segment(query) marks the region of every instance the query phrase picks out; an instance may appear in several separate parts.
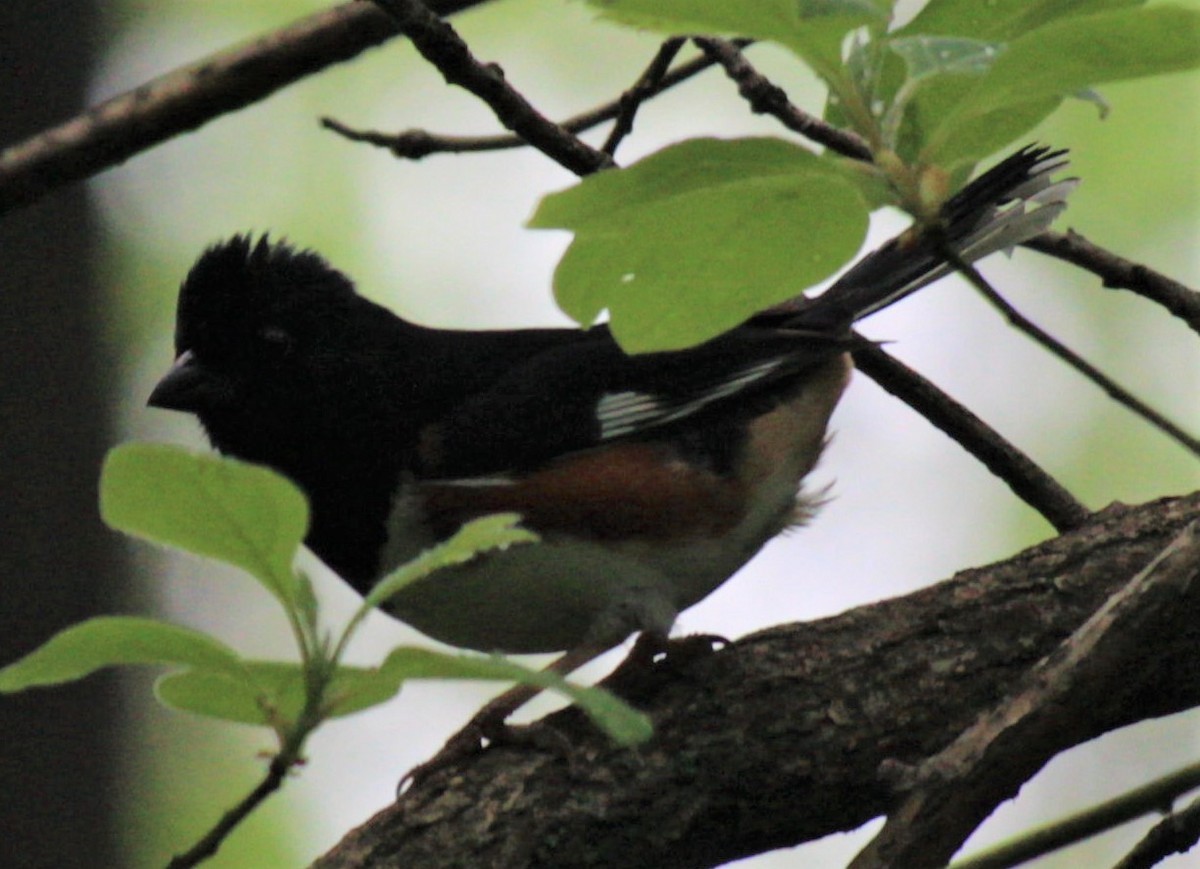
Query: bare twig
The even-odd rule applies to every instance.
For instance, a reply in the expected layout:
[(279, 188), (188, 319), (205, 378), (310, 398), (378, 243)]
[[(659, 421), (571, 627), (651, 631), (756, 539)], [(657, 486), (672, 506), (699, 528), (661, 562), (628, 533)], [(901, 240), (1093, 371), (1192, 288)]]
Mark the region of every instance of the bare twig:
[(624, 92), (618, 99), (619, 110), (614, 126), (601, 149), (605, 153), (612, 157), (620, 143), (632, 130), (635, 116), (642, 103), (653, 93), (654, 86), (660, 82), (683, 45), (685, 40), (680, 36), (664, 41), (650, 64), (630, 89)]
[(721, 64), (730, 78), (738, 84), (739, 92), (748, 102), (755, 113), (772, 115), (789, 129), (849, 158), (866, 161), (872, 160), (870, 150), (864, 140), (852, 132), (835, 127), (793, 105), (788, 99), (786, 93), (763, 76), (746, 60), (738, 44), (725, 40), (707, 37), (696, 37), (692, 40), (707, 55)]
[(850, 869), (942, 865), (999, 803), (1008, 798), (1055, 754), (1076, 742), (1079, 730), (1088, 726), (1079, 712), (1099, 690), (1109, 693), (1109, 702), (1122, 702), (1129, 691), (1127, 669), (1139, 650), (1200, 583), (1200, 535), (1192, 522), (1056, 650), (1033, 667), (1011, 696), (960, 734), (947, 748), (913, 768), (895, 764), (884, 772), (907, 797), (890, 815), (880, 834), (852, 861)]
[(1026, 247), (1068, 262), (1093, 273), (1101, 278), (1105, 287), (1128, 290), (1158, 303), (1200, 334), (1200, 293), (1162, 274), (1112, 253), (1094, 244), (1073, 229), (1064, 233), (1046, 232), (1022, 243)]
[[(367, 3), (350, 2), (310, 16), (248, 44), (238, 46), (169, 73), (100, 104), (58, 126), (0, 152), (0, 213), (34, 202), (55, 189), (92, 176), (181, 133), (193, 130), (221, 115), (240, 109), (310, 74), (354, 56), (398, 34), (394, 23)], [(484, 0), (432, 0), (434, 8), (445, 14), (480, 4)]]
[(224, 814), (218, 822), (189, 850), (172, 858), (167, 869), (188, 869), (198, 865), (216, 853), (222, 843), (237, 826), (268, 797), (282, 786), (290, 769), (298, 760), (293, 752), (281, 752), (272, 758), (264, 777), (250, 793)]
[(993, 288), (974, 266), (962, 259), (945, 241), (938, 243), (939, 254), (970, 282), (972, 286), (1016, 328), (1090, 380), (1113, 399), (1147, 421), (1195, 455), (1200, 456), (1200, 441), (1137, 397), (1018, 311)]
[[(484, 152), (529, 146), (525, 140), (514, 135), (492, 136), (456, 136), (437, 134), (420, 129), (412, 129), (393, 134), (352, 128), (331, 117), (321, 117), (321, 126), (353, 142), (360, 142), (388, 149), (394, 155), (402, 159), (419, 160), (431, 154)], [(580, 132), (579, 128), (573, 129), (565, 121), (562, 126), (572, 132)]]
[(1200, 840), (1200, 800), (1195, 800), (1181, 811), (1171, 813), (1152, 828), (1113, 869), (1150, 869), (1170, 855), (1186, 853)]
[(892, 357), (877, 346), (872, 345), (854, 352), (856, 366), (888, 392), (898, 397), (928, 421), (946, 434), (1005, 482), (1017, 496), (1040, 514), (1061, 534), (1083, 525), (1088, 519), (1091, 512), (1039, 466), (975, 415), (918, 373)]
[[(438, 134), (420, 129), (412, 129), (393, 134), (353, 129), (334, 119), (326, 117), (321, 122), (323, 126), (353, 141), (360, 141), (388, 149), (398, 158), (418, 160), (435, 153), (482, 152), (527, 147), (529, 143), (520, 137), (512, 135), (480, 136), (457, 136)], [(658, 95), (716, 65), (716, 61), (705, 55), (688, 61), (667, 72), (658, 80), (647, 85), (641, 100)], [(577, 134), (619, 117), (624, 96), (559, 122), (561, 127), (571, 133)]]
[(450, 25), (437, 16), (419, 0), (374, 0), (375, 4), (387, 12), (426, 60), (436, 67), (449, 82), (470, 91), (486, 103), (503, 125), (573, 173), (582, 176), (613, 165), (610, 156), (593, 148), (557, 124), (544, 117), (516, 90), (507, 82), (501, 70), (495, 64), (484, 64), (475, 59), (467, 46)]
[[(1007, 869), (1084, 840), (1151, 813), (1160, 813), (1178, 797), (1200, 786), (1200, 764), (1193, 764), (1114, 798), (1002, 844), (951, 864), (950, 869)], [(1181, 818), (1186, 811), (1172, 817)], [(1154, 835), (1153, 829), (1147, 838)]]

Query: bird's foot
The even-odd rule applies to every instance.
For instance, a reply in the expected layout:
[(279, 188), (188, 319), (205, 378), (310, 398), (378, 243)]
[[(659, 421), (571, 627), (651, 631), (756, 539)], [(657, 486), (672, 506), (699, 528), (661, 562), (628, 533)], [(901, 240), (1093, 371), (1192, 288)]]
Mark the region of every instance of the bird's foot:
[(398, 795), (412, 789), (439, 772), (448, 769), (481, 752), (490, 745), (512, 741), (514, 729), (504, 722), (511, 709), (493, 709), (496, 700), (483, 708), (463, 727), (449, 738), (443, 746), (433, 757), (410, 770), (399, 782), (397, 790)]

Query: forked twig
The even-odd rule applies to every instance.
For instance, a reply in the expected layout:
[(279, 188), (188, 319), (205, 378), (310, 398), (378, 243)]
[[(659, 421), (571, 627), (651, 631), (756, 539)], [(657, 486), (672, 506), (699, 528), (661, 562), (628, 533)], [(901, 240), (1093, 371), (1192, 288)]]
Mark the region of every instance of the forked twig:
[[(352, 141), (359, 141), (385, 148), (399, 158), (417, 160), (433, 154), (448, 153), (484, 152), (525, 147), (530, 143), (516, 135), (473, 136), (456, 136), (439, 134), (420, 129), (412, 129), (393, 134), (353, 129), (332, 118), (326, 117), (321, 120), (322, 126)], [(682, 63), (645, 88), (641, 101), (662, 93), (716, 65), (715, 60), (704, 55)], [(578, 134), (617, 118), (623, 109), (621, 97), (559, 122), (560, 127), (572, 133)]]
[(961, 258), (950, 245), (943, 241), (938, 244), (939, 254), (959, 272), (990, 304), (1003, 314), (1010, 324), (1090, 380), (1117, 402), (1144, 419), (1194, 454), (1200, 457), (1200, 441), (1159, 412), (1149, 406), (1049, 333), (1023, 315), (996, 291), (974, 266)]

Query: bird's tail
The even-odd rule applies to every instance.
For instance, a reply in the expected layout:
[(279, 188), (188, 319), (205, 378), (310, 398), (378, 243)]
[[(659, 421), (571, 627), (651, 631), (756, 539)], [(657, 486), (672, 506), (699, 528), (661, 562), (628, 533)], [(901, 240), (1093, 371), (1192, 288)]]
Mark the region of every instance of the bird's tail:
[[(1078, 184), (1078, 179), (1053, 180), (1050, 176), (1067, 166), (1066, 151), (1029, 145), (976, 178), (943, 205), (941, 241), (948, 243), (963, 261), (974, 262), (994, 252), (1007, 249), (1046, 230), (1065, 207), (1067, 194)], [(892, 240), (864, 258), (796, 315), (795, 323), (802, 328), (844, 327), (872, 314), (931, 283), (953, 269), (938, 252), (939, 241), (928, 235), (909, 232)]]

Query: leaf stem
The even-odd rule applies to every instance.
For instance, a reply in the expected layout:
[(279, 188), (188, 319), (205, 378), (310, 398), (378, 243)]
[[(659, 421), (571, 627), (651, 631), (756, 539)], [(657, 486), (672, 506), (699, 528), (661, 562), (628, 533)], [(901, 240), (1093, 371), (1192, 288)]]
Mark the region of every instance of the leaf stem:
[(303, 749), (308, 737), (325, 719), (324, 702), (335, 666), (330, 658), (318, 655), (306, 659), (304, 666), (305, 678), (305, 704), (296, 720), (288, 727), (276, 731), (280, 741), (280, 748), (270, 761), (263, 779), (236, 805), (224, 813), (215, 825), (188, 850), (172, 858), (167, 869), (189, 869), (214, 855), (233, 830), (272, 794), (281, 788), (289, 771), (303, 762)]
[(294, 752), (282, 750), (273, 757), (262, 781), (236, 805), (223, 814), (218, 822), (190, 849), (173, 857), (168, 864), (168, 869), (188, 869), (197, 865), (215, 854), (223, 842), (238, 825), (273, 793), (281, 787), (290, 768), (299, 761), (298, 745)]

